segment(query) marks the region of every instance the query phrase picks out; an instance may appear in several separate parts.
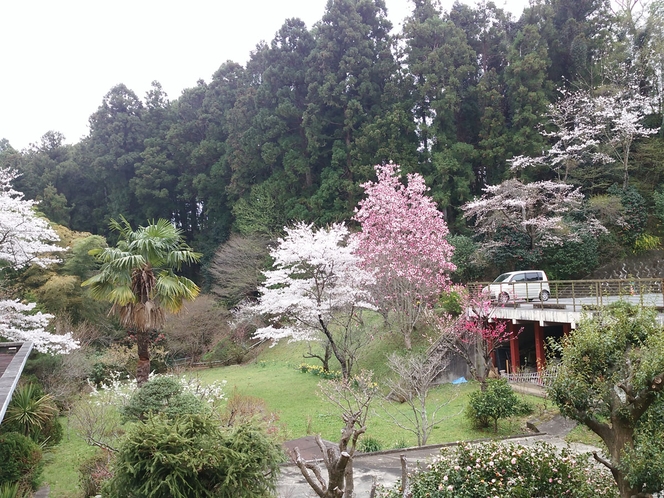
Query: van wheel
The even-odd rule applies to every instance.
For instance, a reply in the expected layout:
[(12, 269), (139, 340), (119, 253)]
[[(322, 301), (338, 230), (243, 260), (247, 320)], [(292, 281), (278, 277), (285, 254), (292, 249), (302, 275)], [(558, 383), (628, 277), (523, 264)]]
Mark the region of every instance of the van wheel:
[(499, 304), (505, 304), (509, 301), (509, 297), (508, 293), (504, 292), (501, 292), (498, 297), (498, 300), (497, 300)]
[(545, 290), (542, 290), (540, 293), (539, 297), (542, 302), (548, 301), (550, 295), (549, 291)]

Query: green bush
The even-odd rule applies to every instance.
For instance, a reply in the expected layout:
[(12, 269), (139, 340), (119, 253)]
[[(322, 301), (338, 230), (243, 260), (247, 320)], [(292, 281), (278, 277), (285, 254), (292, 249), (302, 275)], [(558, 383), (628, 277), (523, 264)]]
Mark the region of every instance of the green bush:
[(114, 475), (103, 488), (105, 497), (114, 498), (162, 497), (185, 498), (202, 498), (206, 497), (225, 498), (259, 498), (273, 496), (276, 487), (278, 470), (282, 455), (280, 448), (255, 426), (243, 425), (236, 428), (222, 428), (210, 415), (194, 414), (171, 420), (164, 416), (151, 417), (148, 421), (131, 426), (116, 456)]
[(486, 428), (493, 422), (495, 433), (498, 429), (498, 420), (504, 418), (519, 414), (525, 410), (524, 402), (517, 397), (505, 379), (495, 379), (487, 381), (486, 390), (473, 392), (470, 396), (469, 404), (466, 410), (466, 415), (471, 421), (476, 428)]
[(322, 365), (312, 365), (305, 363), (301, 363), (298, 368), (302, 373), (310, 373), (317, 376), (327, 380), (336, 380), (341, 379), (341, 372), (337, 370), (325, 370)]
[(247, 352), (243, 346), (235, 342), (230, 338), (222, 338), (214, 347), (213, 350), (203, 356), (203, 361), (219, 361), (223, 366), (241, 364)]
[(38, 444), (44, 446), (53, 446), (61, 441), (63, 434), (63, 430), (58, 420), (59, 411), (52, 396), (44, 393), (40, 386), (32, 383), (21, 385), (14, 393), (0, 428), (0, 432), (17, 432), (29, 437)]
[(207, 409), (204, 402), (191, 393), (186, 392), (178, 379), (171, 377), (160, 376), (148, 381), (132, 395), (126, 406), (121, 409), (121, 413), (125, 421), (135, 419), (144, 420), (151, 414), (163, 413), (171, 419), (182, 415), (200, 413)]
[(382, 443), (377, 439), (370, 436), (364, 436), (359, 440), (358, 445), (358, 449), (360, 452), (367, 453), (381, 451), (383, 447)]
[(19, 487), (24, 486), (28, 486), (35, 491), (39, 485), (43, 466), (42, 459), (42, 452), (39, 446), (30, 438), (15, 432), (0, 434), (0, 485), (18, 483)]
[[(568, 449), (559, 450), (545, 443), (539, 443), (534, 446), (509, 445), (494, 443), (475, 445), (465, 443), (453, 448), (443, 448), (440, 455), (429, 465), (411, 474), (409, 481), (412, 498), (465, 498), (488, 497), (513, 498), (550, 497), (592, 498), (599, 496), (610, 498), (618, 496), (617, 489), (607, 468), (594, 466), (589, 455), (576, 455)], [(394, 488), (383, 490), (377, 494), (382, 498), (402, 498), (398, 483)]]
[(23, 494), (20, 487), (18, 483), (12, 484), (6, 484), (0, 485), (0, 498), (22, 498)]

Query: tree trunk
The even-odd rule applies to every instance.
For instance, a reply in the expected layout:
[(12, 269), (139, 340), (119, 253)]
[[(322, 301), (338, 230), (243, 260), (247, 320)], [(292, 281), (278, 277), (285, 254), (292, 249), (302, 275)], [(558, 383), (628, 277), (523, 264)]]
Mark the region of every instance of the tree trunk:
[(138, 353), (138, 363), (136, 369), (136, 376), (137, 384), (139, 387), (148, 381), (150, 370), (149, 343), (149, 331), (143, 330), (137, 330), (136, 334)]
[(617, 417), (612, 417), (612, 428), (611, 432), (613, 437), (611, 442), (607, 446), (611, 459), (612, 466), (610, 470), (618, 486), (621, 498), (630, 498), (639, 494), (639, 490), (631, 487), (625, 478), (624, 472), (620, 468), (621, 458), (624, 451), (628, 448), (633, 448), (633, 429), (620, 423)]

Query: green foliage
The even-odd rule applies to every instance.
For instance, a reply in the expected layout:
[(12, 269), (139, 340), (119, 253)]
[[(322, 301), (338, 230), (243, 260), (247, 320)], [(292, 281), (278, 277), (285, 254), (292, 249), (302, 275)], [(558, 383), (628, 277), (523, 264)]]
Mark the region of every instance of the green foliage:
[(238, 344), (232, 337), (224, 337), (215, 344), (214, 348), (203, 356), (203, 361), (214, 361), (219, 362), (223, 365), (233, 365), (242, 363), (244, 358), (247, 353), (247, 349), (242, 344)]
[(544, 260), (543, 267), (548, 275), (549, 280), (566, 280), (583, 278), (599, 266), (599, 253), (598, 240), (593, 237), (587, 235), (583, 235), (580, 241), (565, 241), (562, 245), (549, 247), (544, 250)]
[[(576, 455), (568, 448), (560, 450), (551, 445), (540, 442), (533, 446), (508, 445), (493, 442), (476, 445), (463, 443), (453, 448), (443, 448), (440, 455), (430, 464), (410, 476), (409, 483), (413, 498), (473, 498), (486, 496), (508, 498), (549, 497), (568, 496), (578, 498), (591, 498), (597, 496), (618, 497), (609, 472), (590, 463), (589, 455)], [(401, 493), (398, 486), (378, 493), (380, 498), (401, 498)]]
[(639, 236), (634, 242), (633, 250), (634, 254), (639, 254), (647, 251), (659, 249), (661, 246), (661, 238), (659, 237), (644, 233)]
[(634, 246), (635, 242), (643, 233), (645, 229), (647, 220), (647, 212), (645, 200), (641, 195), (633, 186), (629, 186), (625, 189), (621, 189), (619, 186), (614, 184), (608, 190), (609, 194), (620, 199), (622, 206), (622, 210), (619, 222), (614, 229), (625, 247), (630, 248)]
[(442, 312), (456, 317), (462, 314), (463, 297), (459, 290), (451, 290), (447, 292), (443, 292), (439, 298), (438, 305)]
[(563, 415), (586, 425), (601, 437), (611, 456), (611, 464), (616, 467), (618, 476), (626, 476), (631, 489), (624, 488), (621, 492), (630, 493), (661, 489), (649, 487), (655, 484), (661, 487), (662, 481), (657, 481), (661, 473), (655, 474), (662, 463), (664, 448), (659, 444), (664, 426), (656, 380), (664, 375), (664, 331), (656, 319), (656, 310), (618, 302), (583, 320), (577, 329), (562, 339), (562, 362), (549, 394)]
[(63, 431), (57, 418), (58, 414), (58, 409), (51, 395), (44, 393), (40, 387), (33, 383), (29, 383), (18, 387), (14, 392), (1, 426), (3, 432), (17, 431), (41, 445), (51, 446), (57, 444), (62, 439)]
[(520, 414), (527, 409), (513, 391), (505, 379), (490, 379), (487, 382), (485, 391), (478, 391), (471, 393), (466, 413), (467, 418), (478, 428), (487, 428), (492, 420), (494, 427), (494, 432), (498, 432), (498, 420)]
[(16, 432), (0, 433), (0, 485), (17, 483), (21, 486), (28, 486), (33, 490), (37, 489), (40, 482), (43, 465), (42, 462), (42, 452), (38, 445), (31, 439)]
[(181, 383), (176, 379), (172, 377), (159, 376), (149, 381), (139, 388), (131, 397), (126, 406), (122, 407), (121, 412), (124, 420), (144, 420), (154, 414), (161, 414), (170, 419), (174, 419), (183, 415), (203, 413), (206, 409), (204, 402), (191, 393), (185, 392)]
[(358, 443), (358, 451), (365, 453), (369, 453), (374, 452), (381, 451), (383, 448), (381, 441), (373, 437), (369, 436), (363, 436)]
[(275, 490), (279, 464), (282, 458), (281, 450), (265, 434), (255, 427), (244, 425), (231, 429), (222, 429), (214, 419), (201, 415), (186, 415), (173, 420), (159, 416), (130, 427), (116, 458), (113, 477), (104, 488), (104, 495), (113, 498), (163, 497), (174, 498), (256, 498), (272, 496)]
[(478, 260), (477, 256), (479, 247), (471, 238), (463, 235), (450, 235), (447, 240), (454, 248), (454, 253), (451, 261), (456, 265), (457, 269), (452, 274), (454, 282), (466, 282), (479, 280), (482, 276), (484, 270), (484, 266), (482, 262)]
[(21, 491), (18, 483), (10, 484), (7, 483), (0, 485), (0, 498), (20, 498), (24, 495)]

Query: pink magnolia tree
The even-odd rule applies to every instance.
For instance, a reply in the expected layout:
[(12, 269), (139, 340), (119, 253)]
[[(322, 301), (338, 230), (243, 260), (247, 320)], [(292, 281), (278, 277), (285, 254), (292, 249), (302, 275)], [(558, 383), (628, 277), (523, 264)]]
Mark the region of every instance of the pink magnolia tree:
[(447, 241), (448, 227), (436, 204), (426, 193), (428, 189), (422, 176), (418, 174), (407, 174), (407, 184), (401, 183), (399, 166), (392, 164), (376, 166), (377, 182), (367, 182), (362, 185), (367, 197), (359, 203), (354, 219), (360, 223), (362, 231), (354, 235), (362, 267), (374, 274), (375, 281), (370, 288), (373, 302), (388, 320), (394, 320), (399, 331), (403, 334), (406, 347), (410, 350), (412, 345), (411, 335), (424, 309), (435, 302), (440, 294), (450, 286), (449, 273), (457, 268), (451, 261), (453, 248)]
[(458, 355), (466, 362), (471, 376), (479, 382), (482, 390), (486, 390), (486, 381), (493, 367), (492, 356), (496, 350), (521, 333), (523, 329), (512, 332), (505, 321), (493, 321), (492, 317), (495, 307), (485, 294), (460, 287), (455, 289), (462, 297), (461, 303), (462, 313), (457, 317), (453, 317), (447, 314), (440, 314), (431, 309), (427, 314), (427, 321), (438, 333), (431, 348), (431, 352), (449, 351)]
[(300, 223), (291, 228), (286, 228), (286, 234), (270, 253), (274, 261), (273, 269), (264, 272), (265, 282), (259, 289), (261, 297), (257, 303), (241, 308), (240, 314), (265, 315), (271, 324), (257, 330), (254, 337), (276, 341), (283, 338), (294, 340), (317, 341), (325, 348), (329, 348), (340, 364), (343, 378), (348, 379), (359, 350), (369, 341), (362, 319), (362, 309), (371, 308), (367, 287), (372, 281), (370, 274), (359, 267), (359, 259), (355, 252), (357, 244), (354, 239), (350, 239), (348, 229), (342, 224), (335, 224), (327, 228), (315, 229), (310, 225)]

